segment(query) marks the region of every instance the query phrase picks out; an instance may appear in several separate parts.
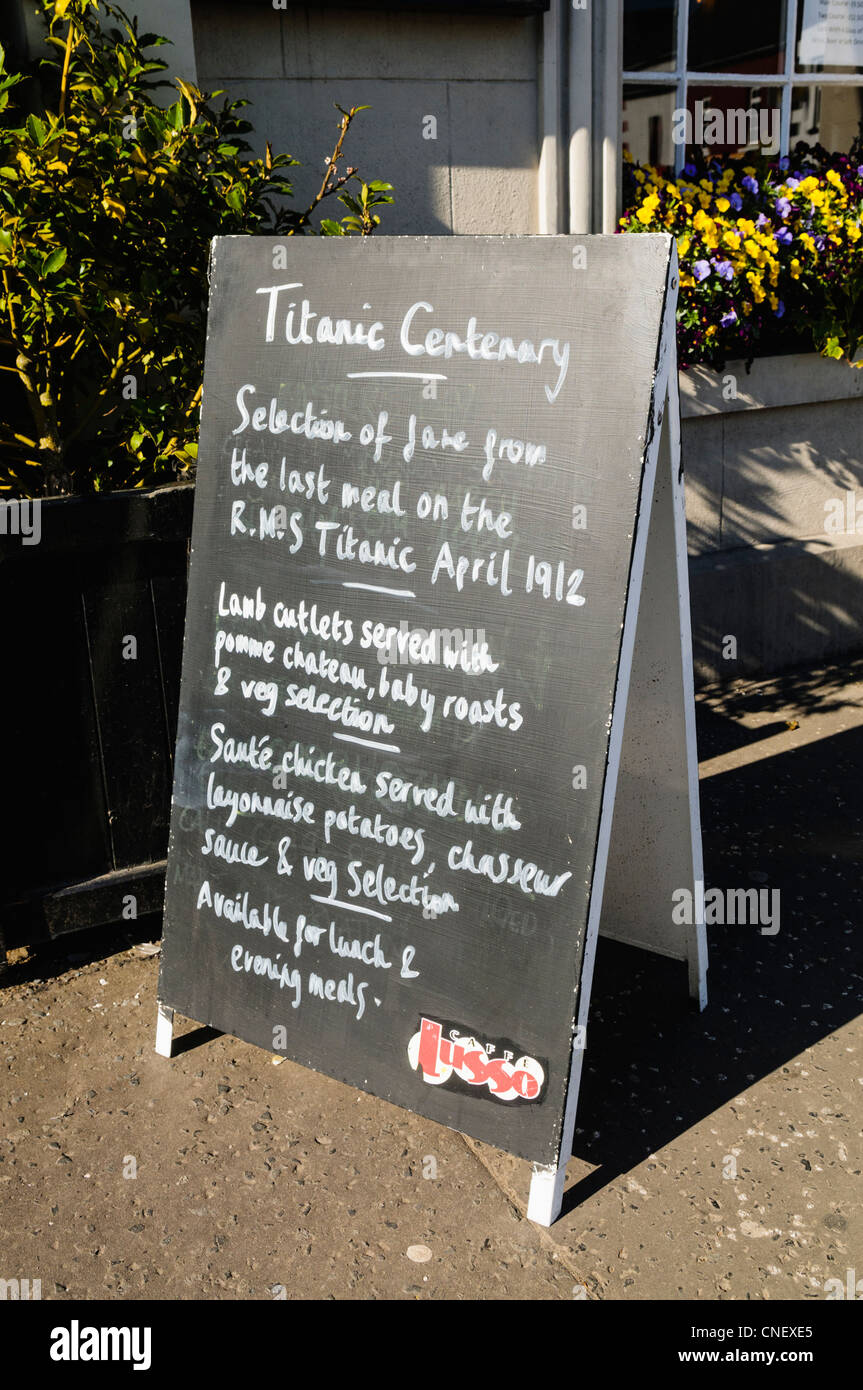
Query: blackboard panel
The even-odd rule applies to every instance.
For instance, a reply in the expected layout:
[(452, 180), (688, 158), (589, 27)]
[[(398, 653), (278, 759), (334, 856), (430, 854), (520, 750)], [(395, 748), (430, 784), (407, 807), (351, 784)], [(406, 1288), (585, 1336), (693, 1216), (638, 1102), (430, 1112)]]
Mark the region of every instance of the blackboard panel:
[[(633, 544), (672, 243), (669, 237), (631, 238), (377, 238), (361, 241), (224, 238), (215, 242), (178, 740), (160, 996), (165, 1005), (539, 1163), (557, 1162)], [(375, 624), (393, 629), (389, 644), (375, 646)], [(225, 862), (239, 853), (266, 864)]]

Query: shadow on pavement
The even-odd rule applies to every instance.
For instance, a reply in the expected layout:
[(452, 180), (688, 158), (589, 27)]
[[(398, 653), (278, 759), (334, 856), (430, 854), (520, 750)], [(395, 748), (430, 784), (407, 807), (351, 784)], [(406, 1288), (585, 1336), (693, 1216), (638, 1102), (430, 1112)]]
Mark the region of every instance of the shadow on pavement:
[(761, 936), (759, 926), (709, 926), (708, 1009), (700, 1016), (689, 1004), (684, 966), (617, 943), (600, 940), (592, 998), (587, 1055), (573, 1153), (598, 1168), (568, 1191), (563, 1210), (568, 1211), (751, 1085), (854, 1017), (863, 1009), (863, 961), (859, 925), (863, 916), (863, 795), (863, 726), (702, 781), (701, 797), (706, 887), (780, 889), (780, 928), (777, 936)]

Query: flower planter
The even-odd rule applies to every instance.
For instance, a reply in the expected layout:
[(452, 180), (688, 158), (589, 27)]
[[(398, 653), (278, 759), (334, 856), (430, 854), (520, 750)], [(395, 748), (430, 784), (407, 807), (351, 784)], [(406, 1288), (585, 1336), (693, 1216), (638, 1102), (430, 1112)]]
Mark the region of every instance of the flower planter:
[(4, 839), (5, 872), (0, 890), (0, 968), (4, 949), (161, 910), (172, 780), (193, 486), (173, 486), (146, 492), (127, 492), (80, 499), (51, 499), (41, 503), (41, 540), (26, 546), (17, 535), (0, 535), (0, 587), (6, 621), (6, 708), (4, 748), (7, 824)]

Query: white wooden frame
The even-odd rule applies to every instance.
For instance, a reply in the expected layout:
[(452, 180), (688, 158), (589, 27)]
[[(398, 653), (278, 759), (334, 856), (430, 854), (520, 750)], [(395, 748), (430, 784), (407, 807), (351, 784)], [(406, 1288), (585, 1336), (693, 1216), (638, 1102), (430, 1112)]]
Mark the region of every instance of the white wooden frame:
[[(560, 1213), (568, 1159), (571, 1153), (583, 1059), (586, 1046), (591, 985), (598, 935), (605, 935), (687, 962), (690, 995), (700, 1010), (706, 1006), (707, 943), (703, 919), (703, 881), (683, 479), (681, 465), (675, 319), (676, 293), (671, 293), (666, 307), (654, 392), (652, 430), (645, 461), (622, 642), (582, 970), (559, 1165), (533, 1166), (527, 1216), (538, 1224), (550, 1226)], [(666, 825), (651, 821), (635, 799), (628, 804), (623, 824), (615, 824), (614, 813), (620, 767), (628, 761), (649, 776), (657, 756), (653, 740), (626, 732), (627, 703), (632, 682), (634, 707), (649, 687), (652, 699), (677, 718), (682, 734), (677, 751), (677, 813)], [(660, 859), (660, 872), (651, 882), (630, 874), (627, 899), (630, 920), (623, 932), (615, 918), (619, 893), (612, 904), (603, 905), (609, 860), (625, 862), (631, 845), (641, 833), (651, 841), (653, 857)], [(693, 926), (675, 926), (672, 920), (671, 885), (692, 892)], [(640, 602), (646, 569), (650, 572), (652, 587), (661, 587), (666, 600), (659, 612), (645, 612), (639, 625)], [(673, 248), (669, 276), (672, 292), (677, 290), (677, 257)], [(667, 775), (668, 763), (655, 766), (658, 782)]]
[[(785, 31), (785, 66), (783, 71), (775, 73), (703, 72), (687, 68), (689, 28), (689, 0), (677, 0), (675, 55), (675, 65), (672, 69), (640, 71), (624, 69), (621, 80), (625, 83), (641, 83), (647, 85), (668, 85), (676, 87), (676, 108), (686, 108), (688, 85), (770, 86), (779, 88), (781, 93), (780, 130), (780, 156), (789, 152), (792, 92), (794, 87), (832, 85), (863, 86), (863, 73), (833, 73), (806, 71), (799, 68), (796, 63), (797, 23), (800, 0), (786, 0)], [(685, 146), (679, 144), (675, 151), (675, 174), (680, 175), (685, 161)]]

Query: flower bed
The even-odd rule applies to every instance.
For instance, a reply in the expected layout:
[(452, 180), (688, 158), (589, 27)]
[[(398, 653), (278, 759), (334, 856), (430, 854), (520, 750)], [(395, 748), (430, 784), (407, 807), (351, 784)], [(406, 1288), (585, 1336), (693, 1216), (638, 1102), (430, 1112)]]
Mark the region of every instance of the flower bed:
[(780, 349), (784, 340), (794, 351), (811, 346), (828, 357), (854, 359), (863, 343), (863, 149), (842, 155), (800, 145), (794, 155), (771, 162), (764, 159), (711, 161), (700, 171), (688, 164), (677, 182), (651, 166), (624, 165), (624, 213), (619, 226), (624, 233), (669, 232), (676, 236), (680, 261), (680, 295), (678, 307), (678, 353), (681, 367), (702, 363), (720, 369), (728, 357), (751, 359)]

